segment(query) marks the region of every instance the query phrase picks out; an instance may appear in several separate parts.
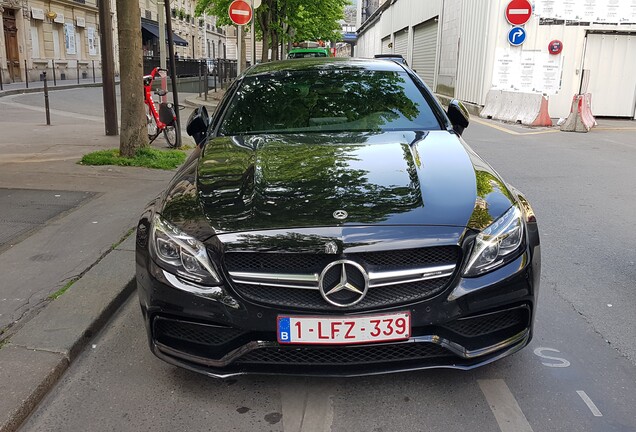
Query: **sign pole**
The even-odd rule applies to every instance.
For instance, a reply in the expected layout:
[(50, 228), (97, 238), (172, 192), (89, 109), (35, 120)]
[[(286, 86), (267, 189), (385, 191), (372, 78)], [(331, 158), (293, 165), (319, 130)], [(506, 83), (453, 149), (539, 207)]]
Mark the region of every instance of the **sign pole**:
[(256, 64), (256, 45), (255, 24), (255, 17), (254, 0), (251, 0), (251, 4), (253, 16), (252, 17), (250, 30), (251, 32), (252, 51), (251, 62), (252, 66)]
[(243, 36), (242, 25), (239, 25), (238, 28), (238, 38), (237, 36), (238, 50), (237, 71), (237, 78), (241, 73), (242, 47), (242, 42)]
[(170, 61), (170, 75), (172, 86), (173, 101), (176, 118), (176, 125), (175, 129), (176, 135), (176, 147), (180, 148), (182, 143), (181, 138), (181, 127), (177, 85), (176, 74), (176, 64), (174, 52), (174, 47), (171, 18), (170, 5), (170, 0), (165, 0), (165, 15), (167, 27), (168, 39), (168, 46)]

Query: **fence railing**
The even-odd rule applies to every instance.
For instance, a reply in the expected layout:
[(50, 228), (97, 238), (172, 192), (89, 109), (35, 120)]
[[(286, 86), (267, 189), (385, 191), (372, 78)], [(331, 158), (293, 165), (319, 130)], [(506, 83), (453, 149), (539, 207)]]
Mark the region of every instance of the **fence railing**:
[(54, 86), (64, 84), (96, 83), (101, 81), (101, 62), (97, 60), (53, 59), (34, 59), (20, 63), (16, 61), (12, 62), (7, 62), (7, 68), (0, 68), (0, 90), (16, 89), (34, 87), (41, 87), (44, 76), (44, 72), (47, 72), (47, 77), (50, 84)]
[[(96, 60), (55, 59), (41, 60), (35, 59), (27, 63), (26, 61), (18, 66), (17, 62), (11, 64), (11, 68), (0, 68), (0, 90), (12, 90), (43, 86), (44, 72), (46, 73), (49, 86), (97, 83), (101, 82), (102, 73), (101, 68), (101, 62)], [(237, 60), (218, 59), (176, 59), (176, 74), (178, 78), (197, 77), (201, 80), (207, 75), (210, 88), (224, 87), (237, 77)], [(144, 57), (144, 73), (148, 73), (155, 67), (160, 66), (159, 57)]]

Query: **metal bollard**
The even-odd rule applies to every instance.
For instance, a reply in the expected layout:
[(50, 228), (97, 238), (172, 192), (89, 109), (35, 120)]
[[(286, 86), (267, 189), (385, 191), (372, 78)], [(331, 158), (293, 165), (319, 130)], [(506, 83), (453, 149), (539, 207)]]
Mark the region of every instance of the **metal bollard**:
[(96, 82), (95, 65), (95, 61), (93, 60), (92, 60), (92, 66), (93, 80), (95, 84)]
[(204, 100), (207, 101), (208, 99), (208, 72), (207, 63), (206, 66), (204, 73), (205, 80), (204, 83), (204, 89), (205, 93)]
[(54, 86), (57, 86), (56, 79), (55, 62), (53, 58), (52, 63), (52, 70), (53, 74)]
[(25, 70), (25, 78), (26, 88), (29, 88), (29, 81), (27, 65), (27, 60), (24, 60)]
[(49, 100), (48, 87), (46, 72), (46, 71), (43, 72), (44, 78), (44, 92), (45, 106), (46, 120), (46, 124), (50, 126), (51, 125), (50, 116)]
[(198, 63), (198, 97), (201, 97), (202, 90), (201, 87), (202, 74), (201, 67), (202, 63), (200, 60)]
[(77, 84), (80, 84), (80, 70), (79, 61), (78, 60), (76, 64), (77, 66), (76, 65), (77, 72)]

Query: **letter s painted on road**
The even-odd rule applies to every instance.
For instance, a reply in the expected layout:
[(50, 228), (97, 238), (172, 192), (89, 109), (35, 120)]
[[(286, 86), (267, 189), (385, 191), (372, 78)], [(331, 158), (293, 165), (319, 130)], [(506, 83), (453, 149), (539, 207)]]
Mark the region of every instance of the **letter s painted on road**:
[(543, 359), (554, 360), (560, 363), (555, 363), (542, 361), (542, 364), (545, 366), (557, 368), (564, 368), (570, 366), (570, 362), (567, 360), (562, 358), (550, 356), (543, 354), (544, 351), (559, 353), (561, 352), (552, 348), (543, 347), (539, 347), (534, 350), (534, 354)]

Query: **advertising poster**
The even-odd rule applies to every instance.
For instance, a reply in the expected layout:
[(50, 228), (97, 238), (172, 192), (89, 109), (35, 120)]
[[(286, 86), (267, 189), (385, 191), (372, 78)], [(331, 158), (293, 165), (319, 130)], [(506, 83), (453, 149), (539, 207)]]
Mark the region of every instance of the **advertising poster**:
[(95, 36), (95, 28), (91, 27), (87, 28), (88, 47), (89, 55), (92, 56), (97, 55), (96, 41)]
[(75, 28), (72, 23), (65, 23), (64, 25), (65, 45), (67, 54), (76, 54), (76, 37)]

